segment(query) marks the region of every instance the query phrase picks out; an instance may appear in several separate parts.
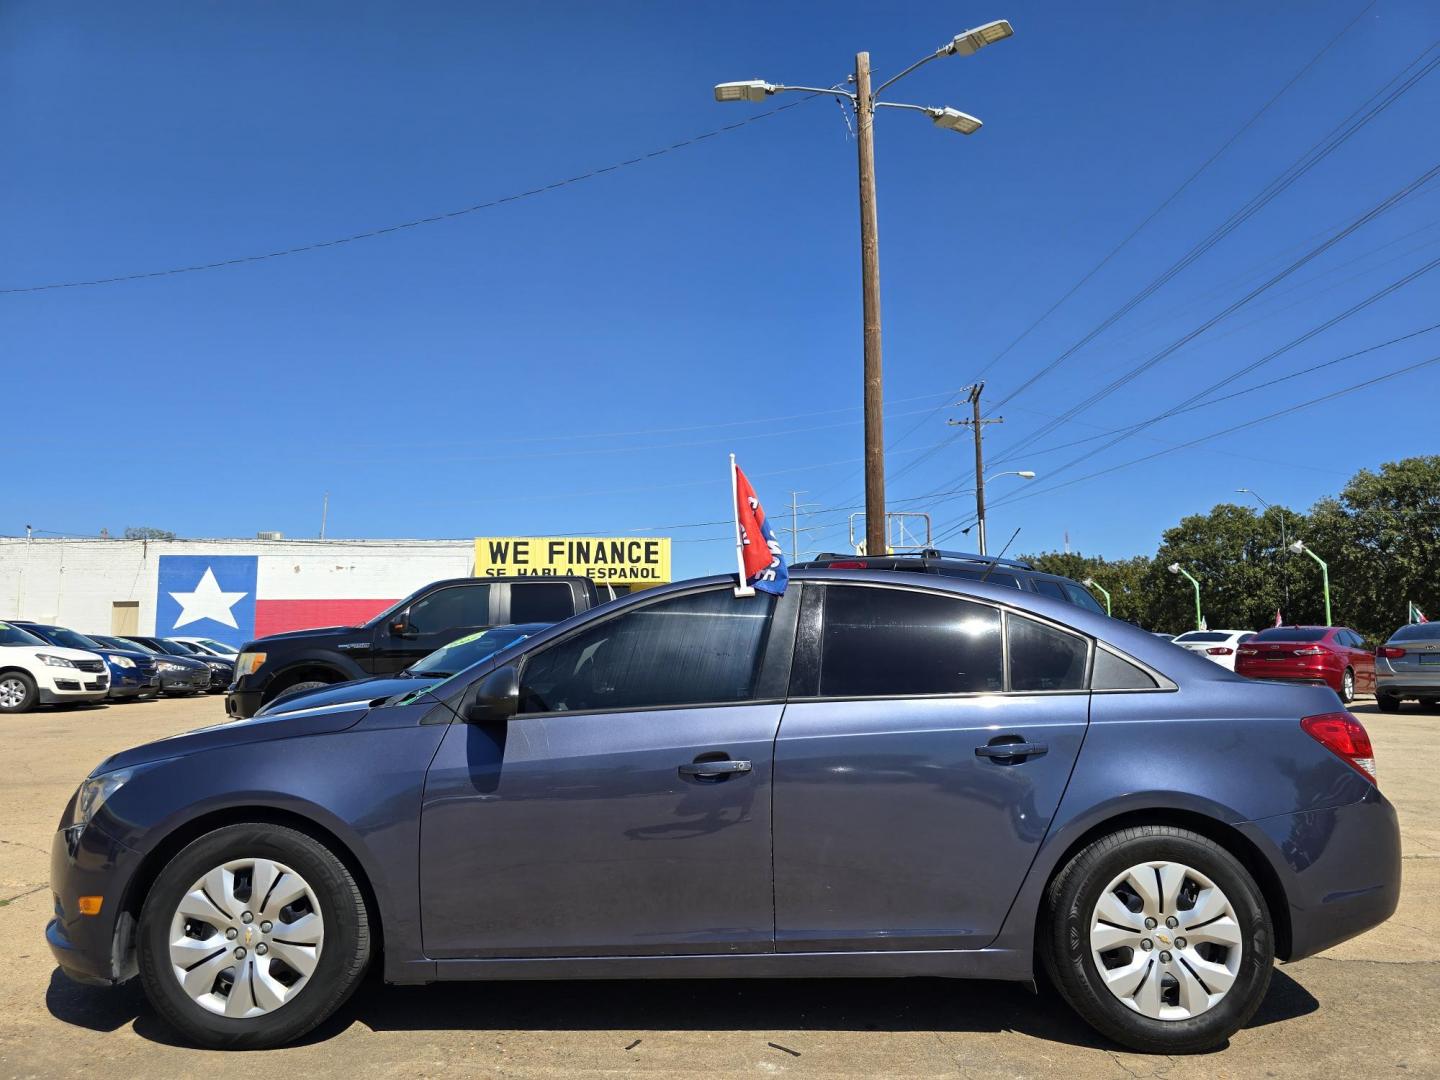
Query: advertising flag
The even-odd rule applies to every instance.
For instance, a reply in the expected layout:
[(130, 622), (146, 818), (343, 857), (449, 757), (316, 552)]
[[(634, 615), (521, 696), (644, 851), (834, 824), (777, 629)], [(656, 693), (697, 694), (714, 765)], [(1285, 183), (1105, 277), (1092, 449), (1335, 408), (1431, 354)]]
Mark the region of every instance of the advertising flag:
[(1278, 627), (1282, 626), (1282, 619), (1281, 610), (1277, 608), (1275, 616), (1274, 627)]
[(776, 539), (752, 486), (731, 455), (732, 485), (735, 501), (737, 548), (737, 569), (740, 580), (736, 595), (745, 595), (755, 590), (782, 595), (788, 583), (788, 572), (780, 544)]
[(1411, 601), (1409, 605), (1410, 611), (1409, 622), (1413, 624), (1418, 623), (1427, 623), (1429, 620), (1418, 606)]

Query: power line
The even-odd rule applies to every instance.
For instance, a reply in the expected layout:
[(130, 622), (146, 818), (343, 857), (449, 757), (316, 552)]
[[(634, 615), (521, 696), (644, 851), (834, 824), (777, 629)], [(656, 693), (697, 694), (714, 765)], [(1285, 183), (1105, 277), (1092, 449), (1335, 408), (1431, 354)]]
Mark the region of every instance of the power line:
[[(1237, 129), (1192, 173), (1111, 250), (981, 369), (974, 381), (978, 380), (1026, 338), (1088, 282), (1219, 159), (1241, 136), (1253, 126), (1307, 73), (1324, 57), (1326, 53), (1375, 6), (1378, 0), (1371, 1), (1334, 36), (1267, 101)], [(1008, 398), (998, 404), (1005, 404)]]
[(537, 196), (622, 169), (643, 164), (655, 158), (670, 154), (802, 105), (821, 95), (812, 94), (790, 103), (748, 116), (735, 122), (630, 159), (592, 170), (540, 187), (445, 212), (326, 240), (313, 242), (257, 254), (152, 271), (138, 272), (99, 278), (34, 285), (0, 288), (0, 295), (91, 287), (208, 271), (291, 256), (358, 242), (450, 220)]
[[(1163, 272), (1058, 356), (999, 401), (995, 407), (1000, 408), (1055, 370), (1060, 365), (1143, 302), (1271, 202), (1393, 104), (1440, 64), (1439, 56), (1406, 78), (1405, 72), (1421, 61), (1440, 44), (1431, 44), (1387, 83), (1268, 184), (1249, 201)], [(1388, 89), (1390, 94), (1372, 106)], [(1390, 90), (1401, 79), (1401, 84)]]

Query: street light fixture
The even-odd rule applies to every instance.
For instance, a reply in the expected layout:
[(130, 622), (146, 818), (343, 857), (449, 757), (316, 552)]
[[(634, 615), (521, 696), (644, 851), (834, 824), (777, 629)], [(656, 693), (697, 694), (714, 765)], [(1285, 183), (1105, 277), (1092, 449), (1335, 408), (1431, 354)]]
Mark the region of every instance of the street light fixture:
[(1333, 625), (1328, 574), (1328, 564), (1305, 545), (1303, 541), (1298, 540), (1290, 545), (1289, 550), (1297, 554), (1303, 553), (1308, 555), (1321, 566), (1322, 574), (1322, 581), (1325, 609), (1325, 618), (1327, 626)]
[(1195, 594), (1196, 624), (1197, 630), (1204, 629), (1204, 621), (1201, 607), (1200, 590), (1200, 582), (1177, 562), (1169, 565), (1166, 569), (1173, 574), (1185, 576), (1193, 585)]
[(1105, 599), (1107, 615), (1113, 616), (1111, 598), (1111, 593), (1092, 578), (1087, 578), (1082, 581), (1083, 585), (1101, 592)]
[(951, 55), (968, 56), (1013, 34), (1013, 28), (1007, 20), (996, 20), (962, 32), (944, 45), (904, 69), (872, 90), (869, 52), (857, 52), (852, 91), (840, 87), (820, 88), (772, 84), (756, 79), (718, 84), (713, 91), (718, 102), (758, 102), (775, 93), (795, 91), (823, 94), (849, 99), (855, 111), (859, 174), (864, 366), (863, 378), (866, 550), (883, 551), (886, 547), (881, 326), (873, 124), (875, 108), (881, 106), (925, 112), (937, 127), (970, 135), (981, 128), (980, 120), (950, 107), (936, 108), (875, 100), (879, 93), (933, 59)]

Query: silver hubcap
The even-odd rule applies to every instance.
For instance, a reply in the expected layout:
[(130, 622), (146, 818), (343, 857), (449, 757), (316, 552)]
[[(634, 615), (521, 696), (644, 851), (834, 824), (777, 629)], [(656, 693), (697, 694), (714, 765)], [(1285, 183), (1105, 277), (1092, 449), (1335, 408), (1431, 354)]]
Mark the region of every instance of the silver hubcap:
[(169, 952), (172, 971), (186, 994), (207, 1011), (233, 1018), (261, 1016), (279, 1008), (305, 988), (316, 967), (323, 944), (324, 923), (317, 897), (302, 876), (284, 865), (265, 859), (238, 859), (216, 867), (193, 883), (172, 917)]
[(1343, 677), (1342, 683), (1344, 695), (1347, 699), (1353, 696), (1354, 680), (1353, 674), (1346, 672)]
[(0, 707), (7, 708), (18, 708), (24, 700), (26, 695), (26, 686), (18, 679), (12, 677), (0, 681)]
[(1098, 900), (1091, 918), (1090, 947), (1098, 972), (1112, 994), (1131, 1009), (1157, 1020), (1183, 1020), (1202, 1014), (1220, 1002), (1236, 981), (1242, 956), (1241, 929), (1230, 902), (1218, 886), (1194, 869), (1176, 862), (1156, 861), (1132, 866), (1112, 880)]

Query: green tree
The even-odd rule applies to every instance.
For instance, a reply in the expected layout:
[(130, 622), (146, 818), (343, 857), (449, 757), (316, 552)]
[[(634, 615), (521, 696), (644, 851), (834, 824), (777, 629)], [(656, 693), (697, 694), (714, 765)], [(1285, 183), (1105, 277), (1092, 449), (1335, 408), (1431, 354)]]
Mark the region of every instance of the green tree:
[[(1077, 581), (1093, 579), (1111, 593), (1112, 613), (1116, 618), (1144, 626), (1147, 613), (1147, 600), (1143, 585), (1150, 561), (1145, 555), (1114, 561), (1078, 553), (1046, 552), (1023, 557), (1040, 571), (1069, 577)], [(1104, 596), (1097, 593), (1096, 598), (1103, 606)]]
[(176, 538), (176, 533), (158, 528), (143, 526), (127, 526), (124, 530), (124, 538), (132, 540), (168, 540)]

